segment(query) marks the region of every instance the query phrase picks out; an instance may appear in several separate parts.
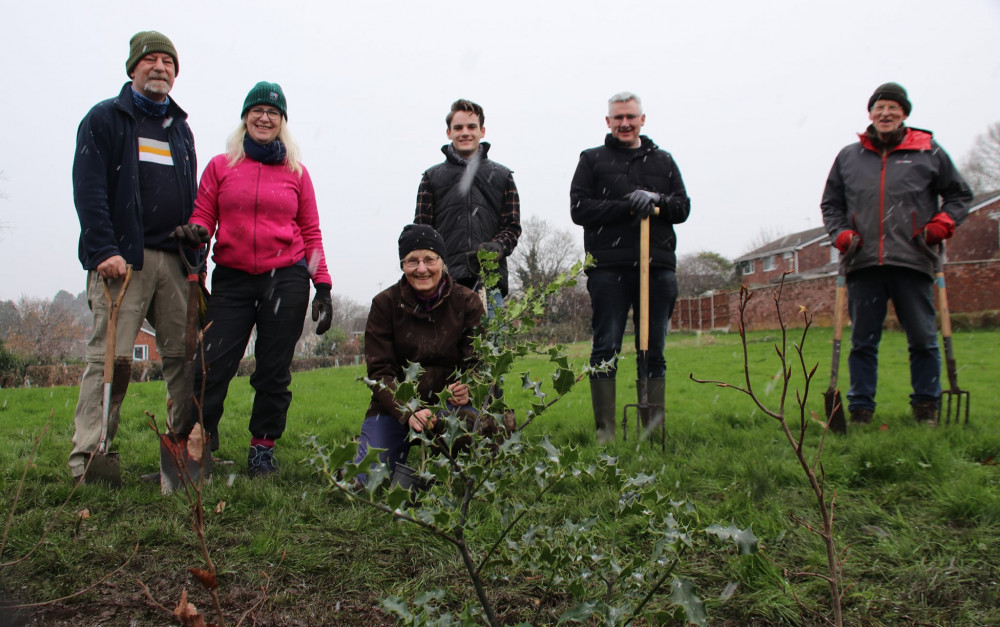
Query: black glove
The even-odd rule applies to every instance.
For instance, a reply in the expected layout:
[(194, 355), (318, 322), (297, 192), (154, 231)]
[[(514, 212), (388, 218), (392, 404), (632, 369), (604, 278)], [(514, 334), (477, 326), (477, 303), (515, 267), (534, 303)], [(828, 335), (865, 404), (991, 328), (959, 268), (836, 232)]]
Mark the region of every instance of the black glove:
[(316, 335), (322, 335), (330, 329), (332, 321), (332, 310), (331, 285), (320, 284), (315, 286), (316, 293), (312, 303), (312, 320), (318, 322), (316, 329)]
[(486, 251), (496, 253), (495, 262), (499, 263), (503, 259), (504, 255), (502, 247), (500, 243), (492, 240), (490, 241), (482, 242), (478, 247), (477, 252), (485, 250)]
[(172, 238), (180, 240), (192, 248), (197, 248), (211, 240), (208, 231), (204, 226), (196, 224), (184, 224), (176, 227), (174, 231), (171, 235)]
[(640, 220), (648, 217), (651, 215), (656, 204), (659, 200), (659, 194), (644, 190), (638, 189), (632, 192), (629, 196), (630, 211)]

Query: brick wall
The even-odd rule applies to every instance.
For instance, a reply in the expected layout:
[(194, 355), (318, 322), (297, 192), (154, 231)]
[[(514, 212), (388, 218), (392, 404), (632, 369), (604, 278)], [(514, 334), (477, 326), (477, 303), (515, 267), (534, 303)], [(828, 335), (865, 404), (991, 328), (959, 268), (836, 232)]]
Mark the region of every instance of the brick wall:
[[(1000, 260), (946, 263), (944, 271), (950, 311), (954, 313), (975, 313), (1000, 310)], [(781, 289), (781, 312), (787, 326), (794, 328), (803, 326), (800, 306), (811, 312), (814, 326), (832, 326), (835, 297), (836, 275), (785, 282)], [(736, 330), (739, 319), (739, 292), (724, 292), (709, 297), (678, 299), (671, 323), (671, 330)], [(753, 288), (754, 294), (746, 309), (745, 320), (748, 330), (774, 329), (779, 327), (774, 298), (779, 288), (778, 284)], [(894, 315), (890, 304), (890, 318)]]
[(1000, 258), (1000, 200), (969, 215), (968, 219), (956, 230), (954, 235), (947, 243), (947, 257), (949, 261), (968, 261)]

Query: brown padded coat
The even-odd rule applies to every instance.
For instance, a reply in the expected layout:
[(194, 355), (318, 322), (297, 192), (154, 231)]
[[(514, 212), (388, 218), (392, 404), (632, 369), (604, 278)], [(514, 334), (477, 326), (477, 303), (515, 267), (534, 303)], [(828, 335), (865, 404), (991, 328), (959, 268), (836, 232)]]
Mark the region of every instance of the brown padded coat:
[(404, 276), (398, 283), (381, 292), (373, 298), (365, 333), (365, 352), (368, 380), (385, 383), (386, 389), (372, 388), (372, 399), (365, 416), (391, 415), (404, 425), (411, 414), (398, 409), (393, 396), (397, 381), (404, 381), (404, 369), (411, 363), (418, 363), (424, 370), (418, 381), (418, 393), (425, 404), (434, 404), (438, 393), (455, 380), (456, 372), (470, 368), (475, 361), (472, 340), (484, 314), (482, 301), (476, 293), (454, 282), (444, 274), (448, 284), (440, 298), (427, 310), (426, 305), (419, 300)]

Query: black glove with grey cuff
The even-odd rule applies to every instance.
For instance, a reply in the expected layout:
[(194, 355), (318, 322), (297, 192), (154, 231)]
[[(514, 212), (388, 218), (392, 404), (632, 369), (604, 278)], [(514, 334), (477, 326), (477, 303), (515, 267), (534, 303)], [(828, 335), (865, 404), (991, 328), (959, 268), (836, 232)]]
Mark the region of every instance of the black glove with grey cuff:
[(660, 200), (660, 195), (656, 193), (638, 189), (632, 192), (629, 196), (629, 200), (630, 212), (640, 220), (649, 217), (653, 212), (656, 205)]
[(320, 284), (315, 286), (316, 293), (312, 303), (312, 320), (318, 323), (315, 331), (317, 335), (322, 335), (330, 329), (332, 321), (332, 308), (331, 285)]
[(193, 248), (197, 248), (204, 244), (209, 243), (210, 237), (207, 228), (201, 225), (195, 224), (184, 224), (176, 227), (171, 237), (181, 241)]

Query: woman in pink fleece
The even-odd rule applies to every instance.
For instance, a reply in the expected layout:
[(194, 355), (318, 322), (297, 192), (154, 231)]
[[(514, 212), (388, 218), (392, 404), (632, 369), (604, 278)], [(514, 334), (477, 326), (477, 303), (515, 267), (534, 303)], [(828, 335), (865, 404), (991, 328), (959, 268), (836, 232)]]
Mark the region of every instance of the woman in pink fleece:
[[(229, 384), (237, 369), (255, 325), (257, 330), (255, 346), (256, 367), (249, 380), (255, 392), (249, 427), (251, 436), (247, 472), (253, 477), (278, 473), (273, 446), (285, 429), (287, 411), (292, 398), (290, 365), (304, 322), (308, 302), (310, 278), (317, 290), (312, 306), (312, 319), (319, 322), (316, 332), (320, 335), (329, 329), (332, 314), (331, 281), (325, 259), (314, 189), (308, 172), (299, 161), (299, 149), (287, 133), (287, 103), (280, 85), (261, 81), (252, 88), (244, 101), (241, 124), (228, 140), (226, 153), (215, 156), (203, 172), (192, 216), (182, 238), (190, 244), (208, 242), (214, 234), (212, 292), (207, 312), (204, 345), (206, 373), (202, 409), (205, 428), (212, 438), (212, 451), (218, 448), (218, 429)], [(201, 374), (194, 383), (196, 394), (201, 390)]]

